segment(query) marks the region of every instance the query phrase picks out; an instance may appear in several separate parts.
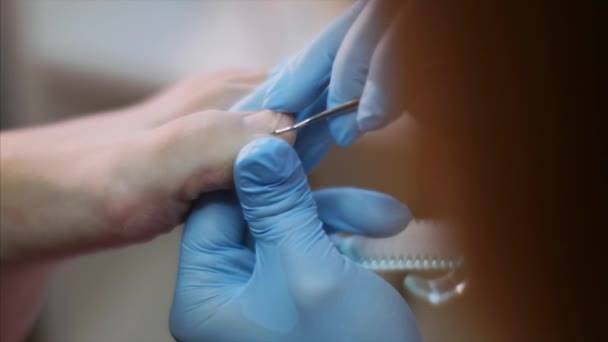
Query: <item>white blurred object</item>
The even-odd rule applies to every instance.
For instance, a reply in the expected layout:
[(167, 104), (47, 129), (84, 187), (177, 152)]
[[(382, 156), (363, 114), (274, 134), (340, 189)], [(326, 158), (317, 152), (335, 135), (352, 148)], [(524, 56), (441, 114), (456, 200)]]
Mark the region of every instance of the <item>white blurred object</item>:
[(196, 71), (213, 70), (228, 66), (257, 67), (271, 67), (279, 60), (297, 51), (321, 28), (349, 5), (350, 1), (125, 1), (37, 0), (19, 2), (18, 14), (26, 50), (36, 63), (64, 64), (70, 67), (120, 75), (132, 79), (153, 82), (165, 82)]
[(417, 271), (445, 271), (459, 268), (462, 264), (462, 259), (460, 251), (450, 239), (445, 226), (431, 221), (423, 220), (413, 220), (407, 228), (395, 236), (386, 238), (368, 238), (360, 236), (352, 236), (336, 239), (337, 245), (341, 252), (364, 267), (376, 270)]
[(11, 98), (14, 103), (12, 125), (22, 126), (47, 122), (72, 117), (78, 114), (127, 105), (177, 80), (199, 73), (230, 67), (269, 69), (284, 58), (298, 51), (332, 19), (350, 5), (353, 1), (285, 1), (275, 0), (227, 1), (129, 1), (115, 0), (93, 1), (69, 0), (5, 0), (11, 2), (18, 44), (18, 56), (12, 66), (20, 83), (15, 92), (21, 96)]
[(443, 304), (463, 294), (467, 284), (465, 267), (462, 253), (451, 238), (447, 227), (431, 220), (413, 220), (404, 231), (392, 237), (384, 238), (368, 238), (360, 236), (352, 236), (344, 237), (334, 236), (334, 241), (341, 252), (365, 268), (381, 272), (407, 272), (403, 281), (404, 290), (433, 305)]

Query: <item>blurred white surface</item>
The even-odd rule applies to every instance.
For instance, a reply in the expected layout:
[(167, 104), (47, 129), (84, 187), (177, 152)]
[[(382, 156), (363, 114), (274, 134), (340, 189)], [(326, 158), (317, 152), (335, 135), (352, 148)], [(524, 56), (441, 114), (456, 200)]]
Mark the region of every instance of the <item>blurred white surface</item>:
[(226, 66), (271, 67), (278, 61), (296, 51), (337, 14), (347, 7), (350, 1), (317, 1), (305, 0), (275, 1), (263, 0), (147, 1), (93, 1), (27, 0), (19, 2), (19, 22), (23, 33), (24, 47), (34, 63), (66, 66), (148, 82), (166, 82), (196, 71), (213, 70)]
[(72, 116), (76, 113), (90, 112), (104, 106), (120, 106), (139, 98), (169, 83), (193, 74), (228, 67), (245, 67), (269, 69), (283, 59), (299, 50), (327, 23), (349, 5), (353, 1), (291, 0), (195, 0), (177, 1), (155, 0), (4, 0), (12, 3), (18, 43), (15, 69), (21, 84), (15, 93), (24, 94), (13, 100), (19, 111), (15, 124), (28, 125)]

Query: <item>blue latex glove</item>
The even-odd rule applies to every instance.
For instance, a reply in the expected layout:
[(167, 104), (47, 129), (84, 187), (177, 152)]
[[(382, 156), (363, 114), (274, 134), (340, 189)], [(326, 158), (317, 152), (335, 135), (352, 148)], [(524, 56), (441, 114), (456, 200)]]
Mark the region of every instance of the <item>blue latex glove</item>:
[[(267, 109), (289, 113), (294, 113), (296, 121), (300, 121), (327, 108), (327, 101), (328, 89), (332, 65), (339, 48), (345, 36), (365, 5), (365, 1), (359, 1), (337, 18), (321, 32), (317, 36), (310, 44), (297, 54), (282, 63), (273, 70), (270, 78), (249, 95), (232, 107), (232, 111), (249, 111)], [(294, 147), (298, 154), (306, 171), (310, 171), (323, 157), (333, 144), (334, 140), (330, 134), (328, 122), (319, 122), (299, 130)]]
[(395, 105), (394, 101), (404, 98), (402, 94), (393, 94), (392, 90), (403, 91), (401, 84), (395, 84), (396, 79), (396, 69), (403, 60), (401, 56), (394, 56), (400, 50), (397, 31), (403, 23), (403, 13), (399, 13), (404, 2), (400, 1), (374, 0), (368, 3), (352, 26), (341, 45), (332, 69), (328, 100), (328, 107), (332, 108), (354, 98), (360, 98), (360, 104), (357, 113), (347, 114), (339, 116), (330, 120), (330, 130), (337, 143), (342, 146), (350, 144), (366, 132), (381, 128), (387, 124), (405, 109)]
[[(399, 294), (379, 276), (357, 265), (339, 253), (324, 229), (379, 236), (395, 233), (406, 225), (410, 218), (409, 211), (397, 201), (385, 195), (356, 189), (332, 189), (312, 194), (298, 157), (292, 147), (278, 139), (264, 138), (250, 143), (239, 154), (234, 169), (238, 200), (230, 193), (214, 193), (202, 198), (187, 223), (182, 240), (177, 283), (170, 321), (172, 334), (178, 341), (419, 341), (420, 337), (411, 312)], [(255, 240), (255, 251), (246, 247), (244, 241), (248, 227)]]
[[(314, 168), (326, 154), (333, 144), (333, 140), (331, 136), (327, 122), (317, 122), (306, 127), (298, 131), (294, 148), (297, 152), (302, 162), (304, 169), (308, 172)], [(240, 101), (232, 107), (231, 111), (252, 111), (264, 108), (263, 103), (264, 95), (269, 86), (273, 82), (271, 78), (264, 83), (255, 91)], [(327, 90), (324, 90), (315, 101), (302, 111), (295, 113), (296, 121), (300, 121), (304, 118), (308, 117), (326, 109)], [(280, 69), (279, 65), (273, 73)]]
[[(327, 103), (318, 109), (332, 108), (355, 98), (361, 98), (361, 102), (357, 113), (344, 114), (329, 120), (330, 133), (340, 146), (349, 145), (366, 132), (380, 128), (391, 121), (404, 110), (403, 105), (394, 103), (394, 100), (400, 100), (404, 96), (391, 96), (391, 102), (387, 101), (393, 89), (402, 90), (401, 84), (395, 84), (395, 80), (390, 78), (395, 65), (402, 60), (400, 56), (395, 56), (393, 49), (398, 43), (396, 34), (403, 23), (403, 14), (396, 15), (401, 9), (403, 1), (370, 0), (358, 2), (328, 27), (308, 46), (277, 71), (267, 86), (263, 107), (284, 112), (299, 112), (316, 99), (328, 88)], [(296, 116), (298, 122), (308, 115)], [(307, 161), (303, 159), (305, 166)]]

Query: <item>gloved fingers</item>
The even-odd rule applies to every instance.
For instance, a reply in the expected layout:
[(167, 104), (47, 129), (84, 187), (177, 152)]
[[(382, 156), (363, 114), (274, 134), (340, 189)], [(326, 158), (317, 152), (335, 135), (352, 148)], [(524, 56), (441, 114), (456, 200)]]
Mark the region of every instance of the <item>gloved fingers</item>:
[[(327, 120), (323, 120), (314, 123), (302, 128), (298, 131), (294, 147), (298, 154), (302, 162), (305, 171), (308, 172), (314, 168), (326, 154), (333, 145), (334, 141), (330, 133)], [(263, 93), (268, 86), (268, 80), (265, 83), (234, 106), (232, 110), (246, 111), (250, 111), (262, 106)], [(295, 117), (297, 122), (320, 112), (326, 108), (326, 104), (328, 91), (326, 89), (313, 103), (303, 110), (297, 113)], [(283, 127), (275, 127), (275, 129)]]
[(386, 194), (369, 190), (353, 188), (329, 188), (313, 192), (317, 205), (319, 217), (324, 224), (327, 233), (342, 232), (370, 237), (386, 237), (394, 235), (403, 230), (413, 218), (409, 209), (397, 199)]
[(296, 305), (310, 305), (331, 297), (339, 287), (346, 272), (350, 270), (351, 262), (341, 254), (325, 232), (317, 214), (317, 209), (304, 172), (296, 153), (291, 146), (278, 139), (270, 138), (262, 138), (251, 143), (241, 150), (237, 159), (234, 170), (237, 192), (245, 218), (256, 243), (256, 265), (247, 290), (259, 297), (263, 289), (274, 288), (271, 296), (263, 298), (266, 303), (281, 298), (281, 303), (293, 301)]
[[(350, 100), (361, 97), (365, 86), (373, 54), (379, 42), (389, 26), (395, 14), (400, 8), (402, 1), (382, 0), (372, 0), (362, 11), (345, 37), (335, 59), (331, 75), (327, 108), (332, 108)], [(343, 115), (330, 119), (330, 130), (338, 145), (345, 146), (353, 142), (363, 133), (358, 128), (355, 111)]]
[(173, 303), (170, 316), (170, 324), (172, 331), (187, 335), (196, 330), (234, 297), (237, 292), (251, 278), (255, 262), (255, 255), (243, 245), (246, 227), (241, 215), (240, 210), (235, 194), (231, 191), (206, 193), (197, 200), (185, 225), (181, 243), (178, 272)]
[(368, 79), (362, 95), (357, 116), (357, 123), (359, 131), (363, 133), (382, 128), (403, 114), (406, 109), (405, 97), (404, 95), (406, 86), (404, 81), (403, 62), (407, 57), (400, 41), (403, 36), (405, 25), (405, 13), (407, 7), (402, 8), (378, 46), (372, 58)]
[(358, 1), (328, 26), (303, 50), (296, 55), (274, 78), (272, 86), (268, 90), (264, 103), (264, 108), (282, 112), (298, 112), (304, 109), (318, 97), (328, 84), (334, 59), (345, 35), (365, 5), (366, 1)]
[(294, 245), (303, 245), (307, 248), (328, 248), (333, 246), (322, 228), (322, 224), (317, 215), (317, 209), (303, 169), (297, 155), (291, 146), (276, 138), (261, 138), (245, 146), (240, 152), (235, 163), (234, 172), (236, 189), (243, 210), (243, 214), (251, 232), (256, 241), (256, 252), (265, 247), (298, 250)]
[[(315, 167), (326, 154), (333, 144), (333, 139), (330, 134), (327, 120), (322, 120), (309, 125), (302, 128), (298, 131), (294, 147), (300, 159), (305, 171), (307, 173)], [(325, 109), (328, 91), (326, 89), (316, 101), (304, 110), (296, 115), (296, 122), (320, 112)]]
[(181, 244), (180, 269), (189, 270), (196, 273), (197, 285), (208, 286), (236, 278), (246, 281), (252, 272), (255, 258), (252, 252), (244, 246), (246, 234), (246, 225), (242, 217), (239, 204), (233, 191), (217, 191), (202, 195), (196, 202), (185, 224)]
[(309, 125), (299, 131), (297, 137), (294, 147), (300, 157), (303, 166), (306, 173), (310, 172), (323, 158), (334, 144), (333, 138), (331, 136), (327, 122), (320, 121)]

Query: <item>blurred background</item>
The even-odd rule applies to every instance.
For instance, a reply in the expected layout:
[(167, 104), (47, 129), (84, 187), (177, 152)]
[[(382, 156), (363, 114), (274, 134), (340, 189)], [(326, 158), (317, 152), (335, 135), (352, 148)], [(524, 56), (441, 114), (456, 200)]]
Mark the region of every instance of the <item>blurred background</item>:
[[(184, 77), (229, 67), (270, 68), (286, 57), (297, 52), (329, 21), (350, 5), (352, 1), (301, 0), (279, 1), (266, 0), (134, 1), (2, 0), (1, 18), (2, 38), (2, 103), (1, 128), (5, 129), (44, 123), (131, 104)], [(57, 274), (49, 291), (46, 305), (30, 340), (42, 342), (61, 341), (170, 341), (167, 319), (173, 290), (181, 228), (145, 244), (86, 256), (66, 263)], [(404, 184), (407, 166), (399, 162), (406, 146), (403, 131), (405, 123), (403, 119), (382, 130), (366, 137), (353, 146), (343, 150), (334, 149), (310, 177), (314, 187), (344, 185), (364, 187), (386, 192), (406, 202), (409, 195), (399, 189), (413, 189), (416, 184)], [(438, 307), (405, 295), (417, 317), (426, 341), (474, 341), (460, 322), (459, 299)], [(386, 278), (402, 293), (403, 273), (385, 273)]]

